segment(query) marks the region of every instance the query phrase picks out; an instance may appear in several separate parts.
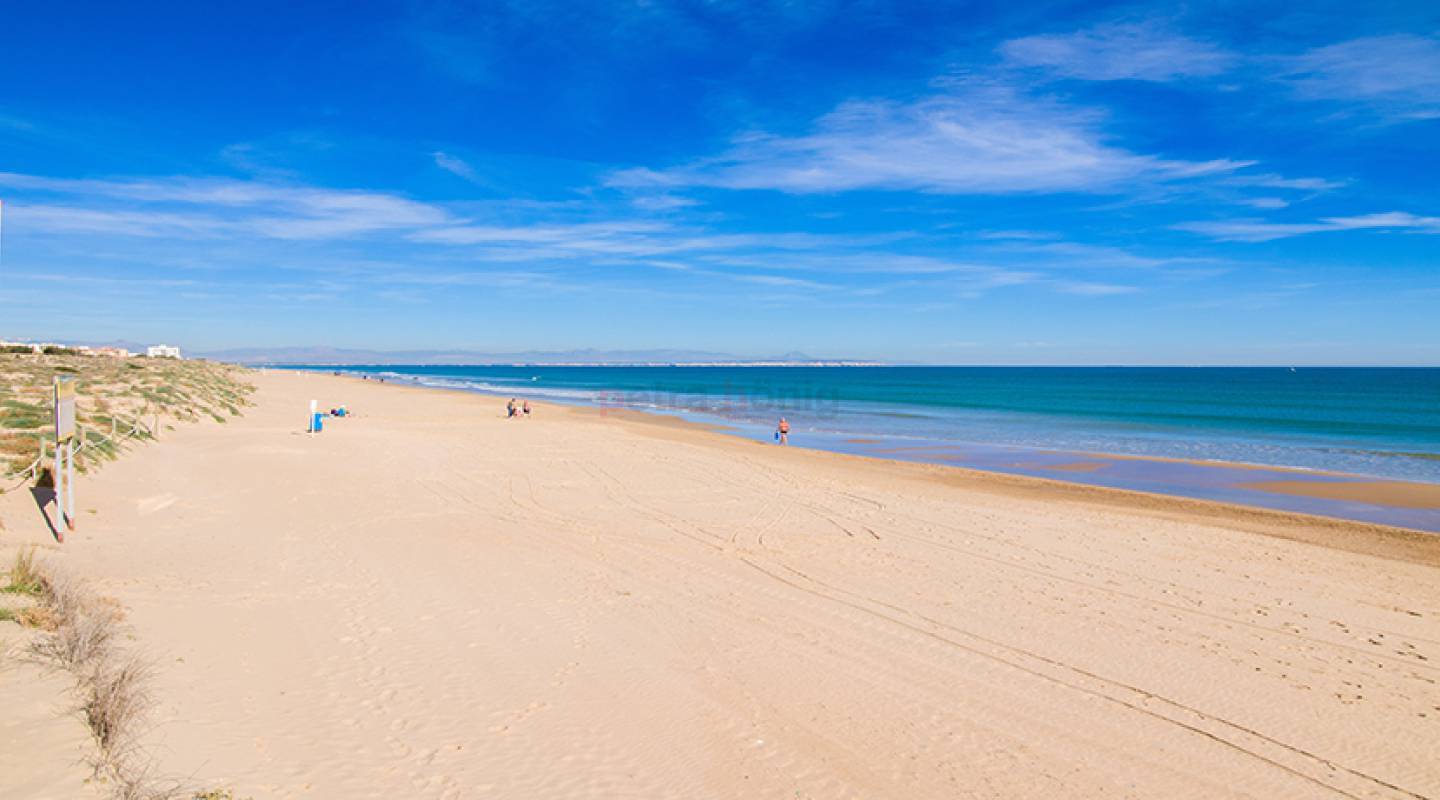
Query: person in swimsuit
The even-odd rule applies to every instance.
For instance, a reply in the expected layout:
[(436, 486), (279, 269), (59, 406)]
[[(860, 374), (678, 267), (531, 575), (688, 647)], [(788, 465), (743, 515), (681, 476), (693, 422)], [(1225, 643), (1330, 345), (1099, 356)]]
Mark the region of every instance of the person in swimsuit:
[(516, 398), (511, 398), (507, 404), (506, 408), (507, 412), (507, 418), (512, 418), (516, 417), (517, 411)]
[(783, 417), (781, 417), (777, 427), (778, 440), (779, 444), (784, 445), (788, 444), (788, 435), (790, 428), (788, 421)]
[(523, 403), (522, 409), (524, 417), (529, 418), (531, 415), (531, 407), (530, 403), (527, 398)]

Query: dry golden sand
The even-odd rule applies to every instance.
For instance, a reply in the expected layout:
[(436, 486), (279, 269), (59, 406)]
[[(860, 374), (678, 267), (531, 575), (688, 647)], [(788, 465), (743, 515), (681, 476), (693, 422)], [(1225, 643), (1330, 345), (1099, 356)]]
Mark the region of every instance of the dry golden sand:
[[(639, 416), (539, 406), (534, 420), (503, 420), (502, 400), (313, 375), (265, 373), (245, 419), (183, 429), (81, 483), (82, 527), (58, 556), (126, 606), (136, 645), (157, 658), (160, 708), (148, 743), (166, 771), (259, 797), (515, 798), (1440, 797), (1440, 539), (1371, 526), (1013, 477), (767, 446)], [(310, 398), (356, 410), (315, 438), (298, 433)], [(8, 543), (36, 534), (29, 497), (0, 497)]]
[(28, 645), (36, 638), (36, 632), (20, 630), (14, 623), (0, 623), (0, 701), (0, 796), (9, 800), (75, 800), (105, 797), (101, 787), (87, 781), (92, 771), (85, 762), (95, 754), (92, 741), (84, 722), (73, 712), (72, 677), (60, 670), (25, 657)]

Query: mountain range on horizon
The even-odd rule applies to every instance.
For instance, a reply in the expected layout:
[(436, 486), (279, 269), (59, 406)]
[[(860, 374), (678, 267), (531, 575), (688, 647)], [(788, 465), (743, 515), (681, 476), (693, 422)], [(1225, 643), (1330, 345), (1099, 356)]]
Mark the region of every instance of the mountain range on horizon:
[(194, 355), (215, 360), (252, 364), (298, 364), (353, 365), (367, 364), (448, 365), (513, 364), (629, 364), (828, 363), (861, 363), (854, 360), (819, 358), (795, 351), (773, 356), (756, 357), (706, 351), (678, 349), (612, 350), (587, 349), (544, 351), (489, 352), (463, 349), (447, 350), (414, 350), (396, 351), (338, 348), (319, 346), (239, 348), (195, 353)]

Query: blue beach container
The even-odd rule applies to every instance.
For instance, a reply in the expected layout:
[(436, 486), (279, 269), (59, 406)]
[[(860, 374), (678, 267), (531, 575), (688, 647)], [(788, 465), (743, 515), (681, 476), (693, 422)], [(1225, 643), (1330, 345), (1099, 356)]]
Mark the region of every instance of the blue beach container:
[(317, 412), (313, 414), (312, 425), (312, 432), (317, 433), (321, 432), (323, 429), (323, 413)]

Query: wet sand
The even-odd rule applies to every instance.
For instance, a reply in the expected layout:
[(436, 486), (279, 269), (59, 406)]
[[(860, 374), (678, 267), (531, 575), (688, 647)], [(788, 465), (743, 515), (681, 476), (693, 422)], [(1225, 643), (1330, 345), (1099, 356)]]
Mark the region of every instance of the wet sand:
[(1311, 497), (1420, 509), (1440, 509), (1440, 484), (1425, 484), (1395, 481), (1353, 480), (1316, 480), (1294, 481), (1275, 480), (1244, 483), (1238, 485), (1264, 491)]
[(1440, 533), (1440, 484), (1420, 483), (1264, 465), (1089, 452), (1070, 452), (974, 443), (970, 444), (896, 445), (893, 441), (844, 439), (837, 445), (827, 438), (798, 436), (798, 440), (861, 455), (1063, 480), (1087, 485), (1215, 501), (1397, 526)]

